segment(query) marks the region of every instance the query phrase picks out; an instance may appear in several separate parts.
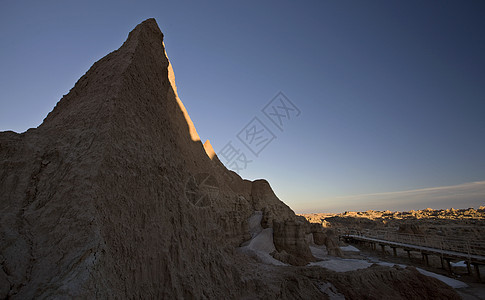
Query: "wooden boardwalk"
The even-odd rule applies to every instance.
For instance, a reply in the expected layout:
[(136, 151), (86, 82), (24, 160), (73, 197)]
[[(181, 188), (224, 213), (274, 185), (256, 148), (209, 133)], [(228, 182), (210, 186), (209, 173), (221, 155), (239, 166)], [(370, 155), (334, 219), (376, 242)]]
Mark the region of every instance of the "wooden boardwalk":
[[(422, 239), (422, 236), (416, 236), (397, 234), (390, 234), (388, 233), (382, 234), (378, 237), (372, 236), (372, 237), (354, 233), (349, 233), (339, 236), (347, 242), (368, 243), (374, 250), (378, 244), (384, 253), (386, 246), (392, 248), (394, 256), (398, 256), (396, 249), (402, 249), (407, 252), (409, 258), (411, 257), (410, 252), (413, 251), (421, 253), (425, 264), (429, 265), (428, 255), (437, 255), (441, 260), (442, 267), (451, 271), (451, 260), (461, 260), (465, 261), (469, 273), (472, 274), (471, 265), (473, 265), (475, 270), (475, 274), (478, 280), (481, 281), (479, 267), (481, 265), (485, 265), (485, 242), (479, 241), (468, 241), (460, 240), (447, 241), (442, 238), (438, 244), (435, 239)], [(407, 242), (414, 239), (414, 243)]]

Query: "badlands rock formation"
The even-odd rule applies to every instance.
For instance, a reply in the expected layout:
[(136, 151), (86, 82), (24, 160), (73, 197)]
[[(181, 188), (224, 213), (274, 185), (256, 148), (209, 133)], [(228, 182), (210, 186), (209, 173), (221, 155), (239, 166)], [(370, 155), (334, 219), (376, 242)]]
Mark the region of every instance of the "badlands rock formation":
[(343, 234), (349, 230), (374, 232), (379, 231), (384, 231), (392, 233), (422, 235), (452, 239), (458, 238), (472, 240), (482, 240), (485, 235), (485, 206), (482, 206), (477, 209), (472, 208), (464, 209), (446, 209), (436, 210), (428, 208), (423, 210), (412, 210), (408, 212), (402, 212), (380, 211), (369, 210), (364, 212), (348, 212), (337, 214), (328, 214), (322, 213), (302, 215), (310, 222), (320, 224), (325, 228), (331, 228)]
[[(24, 299), (39, 298), (240, 298), (326, 298), (329, 294), (322, 286), (334, 285), (346, 289), (356, 285), (380, 297), (406, 295), (405, 289), (413, 288), (413, 293), (434, 294), (449, 298), (457, 297), (454, 291), (439, 281), (404, 270), (379, 269), (368, 271), (374, 274), (375, 280), (359, 284), (359, 272), (336, 273), (317, 267), (298, 267), (286, 265), (265, 264), (259, 259), (240, 250), (248, 245), (256, 247), (253, 238), (265, 240), (269, 255), (282, 258), (286, 263), (302, 265), (314, 260), (308, 248), (307, 236), (313, 232), (309, 223), (294, 214), (292, 210), (275, 196), (268, 182), (244, 180), (221, 164), (208, 141), (203, 145), (187, 112), (177, 95), (173, 71), (165, 53), (162, 34), (154, 19), (149, 19), (136, 27), (122, 46), (94, 64), (90, 69), (60, 101), (39, 127), (21, 134), (0, 132), (0, 298)], [(358, 292), (338, 291), (351, 299)], [(403, 279), (400, 287), (392, 278)]]

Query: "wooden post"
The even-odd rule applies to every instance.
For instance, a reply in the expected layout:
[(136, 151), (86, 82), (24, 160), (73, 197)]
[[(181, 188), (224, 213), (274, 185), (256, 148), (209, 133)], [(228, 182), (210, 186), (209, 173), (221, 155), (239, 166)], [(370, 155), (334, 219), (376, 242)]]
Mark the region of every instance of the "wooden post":
[(452, 273), (452, 269), (451, 265), (450, 260), (449, 258), (445, 258), (446, 263), (447, 267), (448, 270), (450, 274)]
[(441, 265), (442, 269), (445, 269), (445, 265), (444, 261), (443, 256), (440, 256)]
[(429, 266), (429, 262), (428, 255), (427, 253), (422, 253), (422, 256), (426, 266)]
[(407, 253), (409, 259), (411, 259), (410, 250), (408, 249), (404, 249)]
[(384, 244), (380, 244), (381, 248), (383, 253), (385, 254), (385, 245)]
[(392, 247), (393, 251), (393, 255), (396, 256), (397, 256), (397, 254), (396, 247)]
[(478, 282), (481, 282), (481, 278), (479, 270), (479, 264), (473, 264), (474, 266), (475, 271)]
[(471, 275), (472, 273), (470, 263), (469, 261), (466, 261), (467, 271), (468, 275)]

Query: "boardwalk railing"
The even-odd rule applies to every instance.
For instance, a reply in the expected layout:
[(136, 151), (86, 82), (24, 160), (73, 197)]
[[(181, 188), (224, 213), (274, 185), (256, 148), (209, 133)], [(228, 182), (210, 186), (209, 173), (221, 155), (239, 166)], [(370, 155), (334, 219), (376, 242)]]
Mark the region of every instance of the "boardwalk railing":
[(477, 239), (475, 240), (455, 238), (449, 238), (434, 236), (433, 237), (420, 234), (414, 234), (398, 233), (382, 230), (346, 230), (339, 232), (342, 235), (355, 235), (384, 240), (421, 246), (463, 253), (470, 255), (476, 255), (485, 256), (485, 240), (481, 240)]

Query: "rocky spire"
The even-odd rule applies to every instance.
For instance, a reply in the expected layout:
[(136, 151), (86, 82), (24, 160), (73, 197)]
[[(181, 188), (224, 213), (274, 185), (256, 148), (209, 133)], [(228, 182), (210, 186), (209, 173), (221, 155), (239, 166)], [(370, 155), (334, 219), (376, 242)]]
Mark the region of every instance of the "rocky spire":
[(206, 140), (206, 141), (203, 146), (204, 146), (205, 151), (208, 156), (211, 160), (215, 157), (217, 157), (215, 152), (210, 142), (210, 140)]
[(278, 199), (267, 181), (246, 181), (214, 161), (217, 157), (208, 140), (203, 146), (185, 108), (178, 97), (172, 68), (166, 56), (162, 33), (153, 18), (137, 25), (120, 48), (96, 62), (46, 118), (42, 125), (23, 134), (0, 132), (0, 299), (65, 298), (188, 298), (318, 298), (322, 295), (315, 287), (315, 281), (303, 275), (277, 269), (237, 252), (238, 247), (250, 238), (248, 220), (256, 210), (260, 213), (262, 226), (275, 228), (277, 255), (288, 262), (301, 258), (297, 263), (304, 266), (312, 258), (306, 239), (306, 221), (298, 218), (290, 208)]

